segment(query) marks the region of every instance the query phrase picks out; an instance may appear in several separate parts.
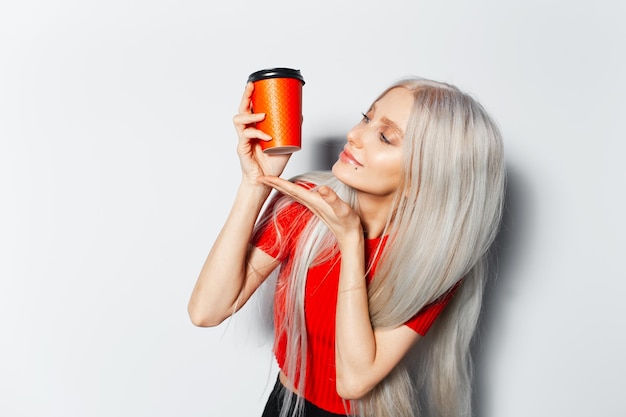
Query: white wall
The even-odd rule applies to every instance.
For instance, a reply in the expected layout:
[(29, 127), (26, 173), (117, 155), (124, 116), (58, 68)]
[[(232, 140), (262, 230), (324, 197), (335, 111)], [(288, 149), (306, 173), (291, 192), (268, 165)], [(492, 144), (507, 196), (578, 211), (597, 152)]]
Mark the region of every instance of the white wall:
[(306, 80), (304, 110), (304, 150), (293, 157), (285, 177), (313, 168), (324, 139), (342, 137), (382, 88), (402, 76), (414, 74), (452, 82), (476, 95), (499, 122), (505, 135), (510, 181), (506, 230), (499, 242), (500, 276), (489, 288), (477, 350), (477, 416), (624, 416), (625, 333), (624, 219), (626, 180), (623, 124), (626, 107), (625, 6), (620, 1), (385, 1), (222, 2), (218, 7), (202, 1), (27, 1), (1, 2), (0, 21), (0, 416), (258, 416), (274, 376), (268, 331), (257, 328), (258, 305), (248, 308), (226, 328), (197, 329), (187, 320), (186, 303), (201, 264), (228, 211), (239, 177), (231, 120), (250, 71), (279, 65), (300, 68)]

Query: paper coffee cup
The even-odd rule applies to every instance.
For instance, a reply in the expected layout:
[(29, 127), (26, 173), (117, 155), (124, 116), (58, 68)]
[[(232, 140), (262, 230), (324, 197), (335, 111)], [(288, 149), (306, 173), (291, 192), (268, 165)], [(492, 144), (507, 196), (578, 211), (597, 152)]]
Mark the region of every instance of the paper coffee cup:
[(302, 105), (302, 88), (305, 83), (299, 70), (287, 68), (271, 68), (252, 73), (247, 80), (254, 83), (254, 89), (252, 97), (252, 112), (257, 113), (265, 113), (267, 117), (262, 121), (257, 123), (256, 127), (272, 137), (272, 141), (260, 141), (261, 147), (265, 153), (278, 154), (289, 154), (301, 149)]

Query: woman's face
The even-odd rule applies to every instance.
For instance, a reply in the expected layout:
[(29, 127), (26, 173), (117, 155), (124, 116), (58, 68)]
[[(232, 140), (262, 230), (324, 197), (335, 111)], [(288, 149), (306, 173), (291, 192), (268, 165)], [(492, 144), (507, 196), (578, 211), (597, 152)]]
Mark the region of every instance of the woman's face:
[(373, 104), (371, 108), (363, 118), (347, 135), (347, 142), (332, 170), (333, 174), (342, 182), (362, 192), (382, 197), (392, 196), (399, 187), (402, 177), (403, 146), (404, 136), (414, 101), (413, 95), (408, 89), (398, 87), (391, 90)]

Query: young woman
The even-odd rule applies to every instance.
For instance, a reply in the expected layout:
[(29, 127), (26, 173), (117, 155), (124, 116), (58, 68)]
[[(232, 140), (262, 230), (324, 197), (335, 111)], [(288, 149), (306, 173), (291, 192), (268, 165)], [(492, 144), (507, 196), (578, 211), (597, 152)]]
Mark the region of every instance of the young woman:
[[(347, 136), (347, 142), (331, 172), (305, 174), (290, 181), (279, 178), (290, 155), (268, 155), (260, 151), (257, 141), (271, 139), (253, 126), (266, 116), (249, 111), (253, 84), (247, 84), (234, 124), (239, 137), (238, 152), (243, 176), (231, 211), (202, 269), (189, 302), (190, 320), (197, 326), (216, 326), (238, 310), (275, 269), (278, 273), (275, 294), (275, 353), (280, 369), (278, 381), (266, 405), (264, 416), (291, 416), (302, 410), (305, 416), (356, 415), (366, 417), (413, 416), (471, 416), (471, 363), (468, 349), (478, 319), (485, 277), (485, 256), (497, 232), (503, 203), (505, 172), (502, 143), (498, 128), (480, 104), (453, 86), (424, 79), (407, 79), (391, 86), (378, 97)], [(272, 189), (278, 190), (262, 216), (258, 216)]]

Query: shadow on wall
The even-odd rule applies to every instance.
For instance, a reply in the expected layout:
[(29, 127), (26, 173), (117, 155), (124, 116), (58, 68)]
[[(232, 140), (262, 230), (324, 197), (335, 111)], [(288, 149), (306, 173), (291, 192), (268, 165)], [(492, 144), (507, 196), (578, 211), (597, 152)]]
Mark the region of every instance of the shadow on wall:
[(340, 136), (333, 137), (328, 137), (315, 141), (315, 145), (312, 149), (312, 165), (314, 170), (330, 170), (335, 162), (337, 161), (338, 157), (346, 142), (346, 139)]
[(474, 415), (481, 416), (489, 415), (488, 405), (489, 401), (488, 394), (489, 385), (487, 380), (488, 370), (490, 363), (490, 353), (496, 339), (495, 329), (498, 318), (502, 316), (501, 309), (505, 304), (504, 299), (508, 297), (507, 290), (510, 286), (505, 282), (512, 274), (516, 252), (523, 233), (523, 218), (529, 213), (524, 204), (528, 199), (521, 176), (508, 165), (507, 170), (507, 182), (502, 222), (501, 227), (489, 254), (489, 265), (491, 269), (485, 289), (482, 310), (477, 330), (471, 349), (475, 372), (474, 378), (475, 388), (473, 393)]

